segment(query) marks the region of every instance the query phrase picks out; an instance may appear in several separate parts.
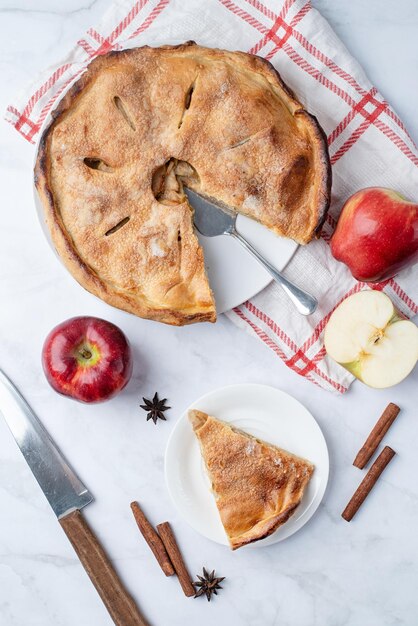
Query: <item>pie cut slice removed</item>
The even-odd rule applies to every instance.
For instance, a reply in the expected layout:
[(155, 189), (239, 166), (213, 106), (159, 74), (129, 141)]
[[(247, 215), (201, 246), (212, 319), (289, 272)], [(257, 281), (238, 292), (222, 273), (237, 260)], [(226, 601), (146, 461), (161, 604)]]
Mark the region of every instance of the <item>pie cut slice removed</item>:
[(41, 138), (35, 170), (35, 180), (53, 244), (67, 268), (81, 285), (110, 304), (141, 317), (176, 325), (216, 320), (215, 302), (205, 271), (204, 256), (193, 228), (193, 212), (184, 193), (184, 186), (256, 220), (279, 235), (292, 238), (304, 245), (319, 234), (327, 213), (330, 197), (331, 174), (326, 138), (316, 119), (307, 112), (268, 61), (246, 53), (207, 48), (188, 42), (179, 46), (143, 47), (99, 55), (62, 98)]
[(221, 519), (232, 549), (236, 549), (269, 536), (289, 519), (299, 505), (314, 470), (313, 464), (306, 460), (277, 447), (259, 440), (246, 433), (235, 428), (224, 422), (197, 410), (191, 410), (188, 415), (199, 443), (209, 476)]

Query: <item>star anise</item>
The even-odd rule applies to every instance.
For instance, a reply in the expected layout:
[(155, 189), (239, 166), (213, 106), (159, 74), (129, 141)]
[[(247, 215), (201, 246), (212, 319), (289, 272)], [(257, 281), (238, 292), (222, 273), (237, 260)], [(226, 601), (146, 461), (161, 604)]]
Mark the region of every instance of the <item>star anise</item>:
[(215, 577), (215, 569), (210, 573), (203, 567), (203, 576), (197, 575), (199, 581), (194, 582), (195, 587), (199, 587), (194, 597), (196, 598), (204, 594), (206, 595), (208, 601), (210, 601), (213, 594), (217, 595), (217, 590), (222, 589), (219, 583), (223, 581), (226, 577)]
[(158, 419), (166, 421), (166, 416), (165, 418), (164, 411), (165, 411), (171, 408), (171, 407), (165, 405), (167, 399), (165, 398), (160, 401), (156, 392), (152, 400), (152, 401), (143, 397), (144, 405), (140, 405), (141, 408), (148, 412), (147, 415), (147, 421), (151, 419), (153, 420), (154, 424), (156, 424)]

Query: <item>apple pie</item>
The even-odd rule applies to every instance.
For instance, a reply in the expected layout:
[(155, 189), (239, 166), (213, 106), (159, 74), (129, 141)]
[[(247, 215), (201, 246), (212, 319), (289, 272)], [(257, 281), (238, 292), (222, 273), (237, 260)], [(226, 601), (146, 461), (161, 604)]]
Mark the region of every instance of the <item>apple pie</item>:
[(199, 443), (209, 476), (221, 519), (232, 549), (236, 549), (269, 536), (289, 519), (299, 505), (315, 467), (308, 461), (279, 448), (259, 440), (246, 433), (200, 411), (192, 410), (188, 415)]
[(68, 269), (85, 288), (112, 305), (143, 317), (176, 325), (216, 320), (214, 299), (206, 276), (203, 255), (193, 228), (193, 215), (183, 190), (186, 186), (260, 222), (278, 234), (306, 244), (319, 232), (328, 209), (331, 179), (326, 139), (315, 118), (307, 112), (268, 62), (250, 54), (205, 48), (189, 42), (179, 46), (145, 47), (110, 53), (96, 58), (62, 99), (42, 137), (34, 176), (54, 245)]

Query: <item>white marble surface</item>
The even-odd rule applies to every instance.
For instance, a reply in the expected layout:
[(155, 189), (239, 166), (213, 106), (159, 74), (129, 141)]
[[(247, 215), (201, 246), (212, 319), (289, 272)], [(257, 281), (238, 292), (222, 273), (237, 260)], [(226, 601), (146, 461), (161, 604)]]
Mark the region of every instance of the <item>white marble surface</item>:
[[(418, 532), (417, 452), (418, 428), (418, 370), (394, 390), (377, 392), (356, 383), (345, 397), (332, 396), (292, 373), (265, 347), (221, 318), (217, 325), (175, 329), (140, 320), (106, 306), (79, 288), (53, 256), (44, 239), (33, 208), (31, 181), (32, 152), (9, 126), (0, 125), (0, 151), (2, 202), (0, 241), (0, 365), (13, 377), (97, 499), (85, 511), (129, 588), (153, 626), (179, 625), (290, 626), (413, 626), (418, 621)], [(245, 381), (269, 383), (291, 393), (310, 409), (324, 430), (331, 454), (331, 476), (324, 502), (308, 525), (289, 540), (266, 549), (231, 552), (200, 537), (181, 520), (169, 500), (163, 480), (163, 456), (166, 440), (178, 415), (197, 396), (220, 385)], [(0, 419), (0, 625), (9, 626), (105, 626), (112, 623), (4, 425)], [(415, 0), (398, 3), (388, 0), (318, 0), (313, 3), (321, 9), (418, 140), (416, 101), (418, 90), (418, 16)], [(47, 386), (39, 365), (42, 340), (53, 325), (75, 314), (92, 314), (108, 318), (121, 326), (133, 342), (136, 360), (133, 379), (124, 393), (110, 403), (95, 407), (83, 406), (58, 396)], [(0, 0), (1, 111), (18, 87), (62, 52), (88, 27), (96, 22), (108, 4), (108, 0)], [(131, 499), (141, 499), (154, 522), (170, 519), (178, 536), (191, 571), (196, 574), (204, 564), (227, 577), (222, 594), (212, 603), (184, 598), (176, 580), (164, 577), (134, 526), (129, 508)], [(363, 474), (350, 465), (359, 446), (388, 400), (398, 402), (404, 410), (385, 440), (399, 452), (362, 510), (349, 525), (339, 515)], [(139, 395), (150, 396), (156, 389), (170, 398), (169, 420), (155, 427), (138, 408)]]

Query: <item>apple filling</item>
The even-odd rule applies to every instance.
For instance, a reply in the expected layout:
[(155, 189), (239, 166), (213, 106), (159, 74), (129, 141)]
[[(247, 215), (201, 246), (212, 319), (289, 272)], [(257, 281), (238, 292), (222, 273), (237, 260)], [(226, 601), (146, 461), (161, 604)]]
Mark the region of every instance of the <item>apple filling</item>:
[(156, 170), (153, 175), (151, 185), (153, 194), (157, 201), (163, 204), (168, 205), (180, 204), (186, 201), (183, 185), (194, 187), (199, 184), (199, 177), (195, 169), (188, 162), (171, 158)]

